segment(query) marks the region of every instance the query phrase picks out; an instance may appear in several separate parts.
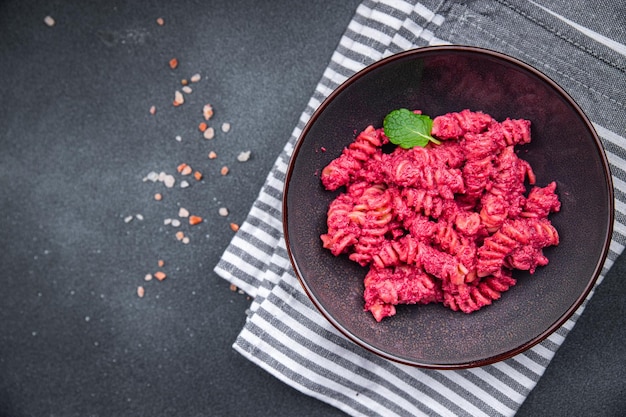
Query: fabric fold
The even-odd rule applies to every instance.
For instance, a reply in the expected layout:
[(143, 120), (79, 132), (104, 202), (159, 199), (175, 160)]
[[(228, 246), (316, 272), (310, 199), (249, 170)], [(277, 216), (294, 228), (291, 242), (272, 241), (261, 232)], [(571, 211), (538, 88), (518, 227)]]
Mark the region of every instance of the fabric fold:
[[(584, 24), (573, 16), (559, 7), (560, 2), (480, 1), (463, 4), (451, 1), (387, 1), (365, 0), (357, 9), (284, 149), (277, 159), (247, 217), (214, 269), (216, 273), (254, 297), (246, 323), (233, 346), (241, 354), (292, 387), (332, 405), (353, 416), (459, 415), (476, 416), (512, 416), (535, 386), (585, 307), (586, 303), (559, 329), (542, 343), (508, 360), (484, 367), (453, 371), (424, 370), (387, 361), (353, 344), (324, 319), (307, 297), (295, 276), (289, 261), (282, 232), (282, 193), (287, 166), (296, 141), (315, 110), (332, 91), (360, 69), (396, 52), (428, 45), (453, 43), (485, 47), (509, 54), (533, 65), (565, 88), (591, 118), (605, 146), (615, 182), (617, 217), (609, 255), (598, 284), (623, 250), (626, 238), (626, 122), (623, 117), (626, 94), (613, 88), (624, 78), (624, 56), (619, 52), (626, 42), (622, 39), (611, 39), (613, 48), (606, 48), (606, 37), (595, 39), (577, 26)], [(603, 74), (603, 80), (589, 79), (595, 71)], [(537, 47), (538, 40), (551, 47)]]

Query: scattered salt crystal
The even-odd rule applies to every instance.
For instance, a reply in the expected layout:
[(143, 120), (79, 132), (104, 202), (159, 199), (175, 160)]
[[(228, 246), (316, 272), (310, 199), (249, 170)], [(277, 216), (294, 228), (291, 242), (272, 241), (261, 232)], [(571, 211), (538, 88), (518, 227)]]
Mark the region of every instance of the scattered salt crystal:
[(164, 225), (170, 225), (172, 223), (172, 219), (171, 218), (167, 218), (165, 219), (164, 220)]
[(160, 172), (158, 175), (157, 180), (161, 182), (163, 182), (167, 176), (168, 175), (164, 172)]
[(133, 216), (132, 215), (128, 215), (130, 216), (126, 216), (124, 219), (124, 222), (127, 223), (131, 222), (133, 220)]
[(144, 182), (148, 181), (155, 182), (158, 180), (159, 176), (160, 175), (153, 171), (151, 172), (149, 172), (146, 177), (142, 178)]
[(176, 90), (174, 94), (175, 94), (174, 101), (174, 105), (180, 105), (184, 103), (184, 97), (182, 93), (180, 91)]
[(143, 286), (138, 286), (137, 290), (137, 294), (139, 298), (143, 298), (145, 294), (145, 290)]
[(156, 114), (156, 108), (154, 105), (150, 107), (149, 112), (152, 115)]
[(243, 151), (245, 152), (240, 152), (238, 156), (237, 155), (237, 160), (240, 162), (245, 162), (249, 160), (251, 153), (251, 151)]
[(190, 186), (188, 185), (190, 185), (188, 181), (184, 180), (182, 182), (181, 180), (180, 187), (182, 188), (186, 188)]
[(174, 186), (175, 182), (175, 178), (171, 175), (166, 175), (165, 179), (163, 181), (166, 187), (171, 188)]
[(181, 222), (177, 219), (172, 219), (171, 224), (174, 227), (179, 227), (181, 224)]
[(201, 75), (199, 74), (193, 74), (195, 75), (191, 76), (190, 81), (194, 83), (199, 82), (201, 79)]
[(229, 132), (231, 128), (231, 124), (226, 122), (221, 125), (221, 130), (225, 133)]
[(145, 275), (144, 280), (147, 281), (151, 281), (153, 277), (152, 276), (152, 275), (148, 273), (148, 274)]
[(138, 220), (142, 221), (140, 220), (144, 220), (144, 216), (141, 214), (136, 214), (135, 216)]
[(190, 175), (193, 171), (191, 167), (192, 166), (186, 165), (188, 164), (183, 164), (182, 168), (180, 169), (180, 173), (183, 175)]
[(160, 26), (163, 26), (164, 24), (165, 23), (163, 18), (160, 17), (156, 19), (156, 23)]
[(181, 90), (185, 93), (187, 94), (191, 94), (192, 92), (192, 91), (191, 87), (187, 86), (183, 86)]
[(184, 238), (183, 236), (182, 243), (184, 244), (188, 244), (190, 241), (189, 237), (185, 236)]
[(54, 26), (56, 22), (55, 21), (51, 16), (45, 16), (44, 21), (45, 24), (50, 27)]
[(220, 208), (219, 208), (218, 212), (220, 216), (227, 216), (228, 214), (229, 213), (227, 208), (223, 207), (222, 207)]
[(211, 104), (205, 104), (203, 107), (203, 115), (205, 119), (206, 120), (210, 120), (214, 113), (214, 111), (212, 107)]
[(182, 141), (182, 137), (179, 135), (178, 135), (175, 137), (176, 141), (180, 142)]
[(187, 209), (181, 207), (178, 213), (179, 217), (188, 217), (190, 213), (189, 212)]
[(204, 132), (203, 134), (204, 138), (208, 140), (213, 139), (215, 135), (215, 131), (213, 127), (208, 127)]

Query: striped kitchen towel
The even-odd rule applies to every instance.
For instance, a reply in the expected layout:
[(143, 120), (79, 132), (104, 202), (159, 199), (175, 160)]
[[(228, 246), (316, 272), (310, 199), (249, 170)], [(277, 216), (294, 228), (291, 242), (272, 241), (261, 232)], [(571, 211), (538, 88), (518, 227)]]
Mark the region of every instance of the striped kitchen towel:
[(236, 350), (284, 382), (307, 394), (333, 405), (353, 416), (461, 415), (482, 416), (513, 416), (537, 382), (585, 307), (586, 302), (562, 327), (543, 342), (524, 353), (492, 365), (464, 370), (444, 371), (419, 369), (384, 360), (355, 345), (337, 332), (318, 312), (305, 295), (291, 268), (282, 234), (281, 201), (286, 169), (296, 140), (314, 111), (328, 95), (351, 75), (383, 57), (408, 49), (435, 44), (465, 44), (493, 49), (520, 59), (542, 71), (562, 86), (581, 106), (592, 121), (606, 149), (614, 180), (616, 199), (616, 219), (610, 252), (598, 284), (624, 248), (626, 238), (626, 91), (614, 87), (623, 84), (626, 66), (626, 36), (621, 27), (620, 16), (626, 15), (626, 6), (617, 0), (589, 14), (589, 3), (582, 0), (569, 1), (481, 0), (463, 3), (443, 0), (365, 0), (357, 9), (297, 125), (270, 173), (246, 219), (215, 268), (216, 273), (254, 297), (246, 324), (234, 344)]

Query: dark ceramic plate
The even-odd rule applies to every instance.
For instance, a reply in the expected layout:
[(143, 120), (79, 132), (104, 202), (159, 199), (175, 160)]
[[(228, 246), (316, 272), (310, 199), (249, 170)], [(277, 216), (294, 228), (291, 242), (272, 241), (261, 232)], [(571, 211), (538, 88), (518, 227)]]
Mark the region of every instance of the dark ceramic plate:
[[(355, 343), (388, 359), (421, 367), (447, 369), (481, 366), (508, 358), (537, 344), (561, 326), (581, 304), (595, 283), (609, 248), (614, 214), (612, 180), (602, 145), (590, 122), (575, 102), (554, 82), (530, 66), (500, 53), (472, 47), (442, 46), (416, 49), (386, 58), (357, 73), (334, 91), (312, 116), (295, 147), (288, 169), (283, 202), (284, 230), (288, 251), (297, 276), (313, 303), (334, 326)], [(326, 215), (328, 206), (338, 193), (324, 191), (318, 173), (333, 159), (369, 124), (380, 127), (387, 112), (401, 107), (421, 110), (430, 117), (464, 109), (486, 112), (501, 122), (507, 117), (529, 119), (532, 123), (532, 143), (523, 147), (523, 158), (531, 164), (541, 186), (555, 179), (562, 204), (562, 210), (550, 217), (560, 234), (561, 245), (544, 250), (550, 261), (548, 266), (539, 268), (535, 274), (515, 273), (518, 283), (491, 305), (471, 314), (452, 311), (439, 304), (400, 306), (396, 315), (377, 323), (369, 312), (363, 310), (363, 280), (366, 270), (344, 257), (335, 257), (322, 247), (319, 236), (326, 232)]]

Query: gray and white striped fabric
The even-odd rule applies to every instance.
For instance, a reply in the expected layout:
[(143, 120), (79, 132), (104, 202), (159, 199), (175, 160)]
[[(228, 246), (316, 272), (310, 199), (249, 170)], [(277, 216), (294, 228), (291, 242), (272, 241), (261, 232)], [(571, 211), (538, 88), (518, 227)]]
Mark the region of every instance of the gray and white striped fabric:
[[(485, 47), (514, 56), (534, 66), (556, 81), (572, 95), (591, 119), (607, 150), (616, 189), (616, 219), (613, 239), (599, 284), (626, 244), (626, 133), (625, 106), (626, 34), (621, 20), (626, 14), (626, 6), (618, 1), (611, 5), (591, 6), (585, 1), (550, 0), (542, 2), (491, 0), (458, 3), (453, 1), (431, 0), (415, 1), (365, 0), (357, 9), (296, 127), (270, 173), (246, 220), (223, 255), (214, 271), (254, 297), (246, 324), (234, 344), (236, 350), (289, 385), (355, 416), (458, 415), (484, 416), (513, 415), (536, 384), (583, 310), (584, 304), (568, 322), (545, 341), (526, 352), (508, 360), (484, 367), (455, 371), (423, 370), (394, 363), (380, 358), (358, 347), (339, 334), (318, 312), (305, 295), (291, 268), (282, 235), (281, 201), (286, 169), (296, 140), (314, 111), (329, 94), (351, 75), (385, 56), (408, 49), (435, 44), (461, 44)], [(598, 8), (590, 13), (589, 6)]]

